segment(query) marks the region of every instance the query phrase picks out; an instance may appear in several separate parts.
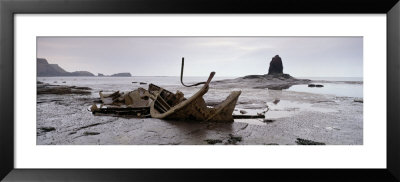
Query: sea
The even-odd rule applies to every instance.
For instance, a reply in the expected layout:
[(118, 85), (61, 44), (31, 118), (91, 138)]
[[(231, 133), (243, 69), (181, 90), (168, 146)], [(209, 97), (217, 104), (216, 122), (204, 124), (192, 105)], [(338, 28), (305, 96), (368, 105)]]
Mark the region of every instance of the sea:
[[(56, 85), (69, 85), (90, 87), (95, 91), (99, 91), (112, 92), (117, 90), (128, 91), (141, 87), (147, 88), (147, 84), (152, 83), (163, 87), (172, 88), (179, 88), (181, 84), (179, 76), (134, 76), (132, 77), (38, 77), (37, 80), (43, 82)], [(324, 85), (325, 86), (320, 88), (314, 87), (310, 87), (306, 84), (302, 85), (294, 85), (284, 91), (302, 92), (318, 94), (327, 94), (346, 97), (352, 97), (363, 98), (363, 77), (298, 77), (300, 78), (313, 80), (315, 83)], [(208, 77), (195, 77), (185, 76), (182, 81), (186, 84), (188, 84), (206, 81)], [(238, 78), (236, 77), (217, 77), (213, 77), (213, 81)], [(324, 82), (326, 81), (331, 81), (328, 83)]]

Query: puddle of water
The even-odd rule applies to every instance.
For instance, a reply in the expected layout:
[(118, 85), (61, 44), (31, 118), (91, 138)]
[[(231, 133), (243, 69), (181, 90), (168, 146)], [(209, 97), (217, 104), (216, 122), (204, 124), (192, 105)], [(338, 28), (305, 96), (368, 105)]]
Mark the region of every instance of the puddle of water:
[(287, 89), (287, 91), (303, 92), (321, 94), (327, 94), (339, 96), (352, 97), (356, 97), (363, 98), (363, 84), (349, 84), (331, 83), (319, 83), (323, 85), (325, 86), (323, 87), (308, 87), (308, 85), (294, 85)]
[[(265, 114), (265, 119), (275, 119), (289, 117), (293, 116), (299, 113), (304, 111), (319, 112), (326, 113), (333, 112), (337, 112), (337, 110), (327, 108), (315, 107), (310, 103), (304, 103), (296, 102), (285, 100), (280, 100), (279, 102), (273, 101), (275, 102), (268, 102), (267, 104), (269, 108), (269, 109)], [(239, 112), (241, 111), (245, 111), (246, 113), (242, 115), (257, 115), (258, 113), (262, 113), (267, 110), (267, 108), (263, 109), (248, 109), (236, 108), (234, 112), (232, 113), (235, 115), (241, 115), (243, 114)], [(242, 122), (250, 124), (259, 125), (264, 125), (268, 124), (261, 121), (264, 119), (236, 119), (235, 122)]]

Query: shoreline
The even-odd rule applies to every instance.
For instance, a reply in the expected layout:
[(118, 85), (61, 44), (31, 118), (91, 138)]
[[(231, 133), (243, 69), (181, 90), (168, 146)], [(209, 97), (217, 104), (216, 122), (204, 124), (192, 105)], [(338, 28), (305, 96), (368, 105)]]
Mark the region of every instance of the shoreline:
[[(242, 110), (249, 112), (265, 110), (268, 106), (265, 120), (260, 119), (240, 120), (236, 119), (233, 123), (213, 123), (203, 122), (169, 121), (150, 118), (134, 118), (130, 119), (107, 116), (94, 116), (86, 109), (97, 99), (94, 93), (98, 90), (93, 88), (91, 95), (38, 95), (37, 112), (37, 145), (44, 145), (101, 144), (120, 145), (139, 145), (143, 144), (152, 145), (221, 145), (230, 145), (234, 144), (241, 145), (298, 145), (298, 138), (328, 145), (363, 145), (363, 130), (363, 103), (355, 101), (354, 97), (342, 97), (331, 95), (307, 93), (283, 90), (259, 89), (249, 87), (255, 80), (248, 83), (235, 84), (230, 81), (228, 85), (220, 84), (211, 84), (209, 92), (204, 96), (206, 102), (218, 102), (224, 99), (232, 89), (242, 88), (243, 90), (234, 112)], [(178, 90), (188, 93), (195, 91), (199, 88), (187, 88), (172, 86), (167, 88), (174, 92)], [(46, 132), (40, 128), (55, 128)]]

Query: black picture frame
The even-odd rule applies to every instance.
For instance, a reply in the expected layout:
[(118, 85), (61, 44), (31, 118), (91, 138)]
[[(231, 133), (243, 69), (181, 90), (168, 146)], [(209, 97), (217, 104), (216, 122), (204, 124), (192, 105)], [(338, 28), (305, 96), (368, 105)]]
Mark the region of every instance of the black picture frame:
[[(396, 0), (381, 1), (377, 0), (362, 1), (358, 0), (305, 0), (301, 1), (287, 0), (221, 0), (217, 1), (207, 0), (171, 0), (167, 1), (159, 0), (118, 0), (83, 0), (79, 1), (73, 0), (0, 0), (0, 88), (0, 179), (7, 181), (167, 181), (200, 181), (243, 180), (248, 181), (253, 179), (279, 181), (359, 181), (363, 180), (370, 181), (400, 181), (400, 140), (399, 109), (400, 99), (399, 95), (400, 61), (400, 24), (400, 3)], [(379, 13), (387, 15), (387, 159), (387, 169), (230, 169), (102, 169), (98, 170), (92, 169), (14, 169), (14, 51), (14, 14), (24, 14), (26, 13), (69, 13), (73, 14), (100, 13), (199, 13), (237, 13), (241, 14), (256, 13), (345, 13)]]

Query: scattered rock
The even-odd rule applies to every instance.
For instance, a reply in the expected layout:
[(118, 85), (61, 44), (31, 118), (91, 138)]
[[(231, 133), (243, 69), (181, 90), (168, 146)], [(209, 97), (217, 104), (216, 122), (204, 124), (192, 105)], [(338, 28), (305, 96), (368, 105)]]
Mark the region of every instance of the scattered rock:
[(53, 127), (39, 127), (38, 129), (42, 131), (43, 132), (48, 132), (53, 131), (56, 129)]
[(235, 136), (231, 134), (229, 134), (229, 138), (226, 144), (237, 144), (237, 143), (242, 141), (242, 137), (240, 136)]
[(276, 143), (267, 143), (269, 144), (264, 144), (267, 145), (280, 145)]
[(74, 86), (70, 86), (70, 88), (78, 89), (83, 90), (93, 90), (91, 88), (87, 87), (80, 87)]
[(244, 110), (242, 110), (238, 111), (242, 114), (246, 114), (248, 112)]
[(70, 132), (68, 135), (76, 134), (78, 132)]
[(38, 95), (43, 94), (55, 94), (59, 95), (68, 94), (91, 94), (91, 92), (85, 90), (91, 90), (91, 88), (85, 87), (67, 86), (63, 86), (47, 85), (43, 85), (39, 87), (37, 87), (37, 93)]
[(309, 140), (298, 138), (297, 137), (296, 143), (299, 145), (325, 145), (325, 143), (312, 141), (313, 140)]
[(319, 84), (308, 84), (308, 87), (325, 87), (323, 85)]
[(66, 81), (64, 81), (61, 83), (66, 83)]
[(273, 102), (275, 105), (279, 103), (280, 101), (280, 99), (275, 99)]
[(139, 84), (143, 85), (144, 84), (148, 84), (145, 82), (140, 82)]
[(266, 123), (271, 123), (277, 120), (268, 119), (264, 119), (263, 122)]
[(268, 75), (279, 74), (283, 74), (283, 68), (282, 59), (278, 56), (280, 55), (275, 55), (277, 56), (273, 57), (270, 63), (269, 69), (268, 71)]
[(83, 136), (95, 135), (99, 135), (100, 133), (99, 132), (95, 132), (85, 131), (83, 134)]
[(37, 80), (37, 84), (44, 84), (44, 82), (38, 81)]
[(135, 81), (136, 82), (131, 82), (134, 83), (139, 83)]
[(222, 143), (222, 140), (216, 139), (205, 139), (207, 140), (203, 140), (206, 141), (208, 144), (212, 144), (213, 145), (217, 143)]
[(361, 98), (357, 98), (353, 100), (355, 101), (353, 102), (363, 103), (363, 99)]

